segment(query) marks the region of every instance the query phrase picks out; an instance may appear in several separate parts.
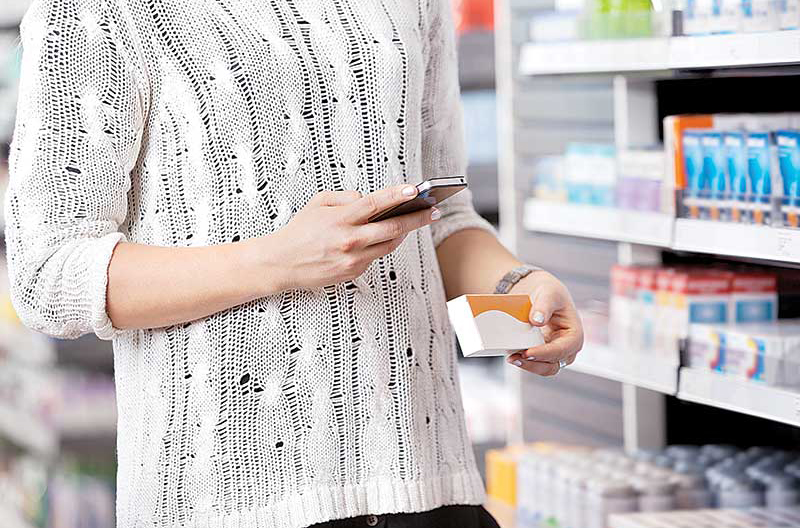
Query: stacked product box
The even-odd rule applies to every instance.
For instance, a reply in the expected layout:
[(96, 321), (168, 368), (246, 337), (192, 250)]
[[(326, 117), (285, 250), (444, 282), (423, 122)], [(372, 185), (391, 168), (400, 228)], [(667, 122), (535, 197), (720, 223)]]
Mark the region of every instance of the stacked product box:
[(616, 207), (621, 209), (671, 213), (674, 207), (674, 187), (665, 185), (665, 154), (663, 148), (637, 148), (618, 150), (611, 144), (572, 143), (567, 146), (564, 156), (545, 156), (537, 159), (533, 167), (532, 194), (538, 198), (544, 200), (595, 206)]
[(651, 354), (677, 363), (680, 341), (688, 337), (691, 324), (765, 323), (776, 320), (778, 307), (776, 277), (771, 274), (735, 270), (698, 268), (673, 268), (617, 265), (611, 270), (610, 331), (610, 344), (617, 349)]
[(782, 320), (767, 324), (713, 325), (694, 325), (691, 330), (688, 351), (688, 366), (694, 368), (712, 370), (724, 375), (739, 379), (775, 386), (795, 388), (800, 387), (800, 320)]
[(515, 504), (517, 511), (517, 525), (524, 527), (557, 526), (561, 528), (609, 528), (609, 516), (637, 512), (702, 511), (711, 508), (766, 508), (772, 511), (800, 506), (800, 483), (798, 479), (800, 457), (797, 453), (764, 447), (755, 447), (744, 450), (725, 445), (673, 445), (660, 450), (641, 450), (629, 456), (620, 451), (554, 444), (533, 444), (517, 455)]
[(797, 227), (800, 202), (800, 186), (798, 182), (800, 171), (800, 134), (797, 130), (800, 125), (798, 114), (783, 113), (779, 114), (732, 114), (669, 116), (665, 119), (664, 131), (668, 154), (668, 172), (674, 175), (674, 186), (680, 195), (679, 215), (693, 218)]

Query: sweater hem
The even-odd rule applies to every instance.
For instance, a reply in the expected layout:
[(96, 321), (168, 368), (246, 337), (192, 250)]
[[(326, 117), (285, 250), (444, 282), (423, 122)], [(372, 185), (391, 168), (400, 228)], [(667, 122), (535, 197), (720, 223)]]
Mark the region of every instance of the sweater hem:
[[(373, 514), (412, 513), (422, 512), (449, 505), (479, 505), (485, 503), (485, 493), (483, 483), (477, 471), (472, 470), (415, 481), (406, 481), (389, 478), (377, 478), (352, 486), (310, 488), (301, 493), (292, 494), (270, 505), (255, 509), (221, 514), (197, 514), (185, 526), (193, 528), (304, 528), (318, 523)], [(169, 524), (169, 528), (176, 528), (184, 526), (179, 524)]]

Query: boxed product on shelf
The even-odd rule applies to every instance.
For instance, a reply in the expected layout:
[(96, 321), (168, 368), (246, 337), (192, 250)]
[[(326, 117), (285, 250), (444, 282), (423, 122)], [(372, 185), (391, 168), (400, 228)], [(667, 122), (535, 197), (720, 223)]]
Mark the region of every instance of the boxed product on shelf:
[(770, 273), (742, 272), (735, 272), (732, 277), (730, 311), (730, 321), (734, 323), (750, 323), (769, 322), (777, 319), (778, 309), (778, 280), (777, 275)]
[(564, 179), (568, 201), (574, 203), (607, 206), (613, 206), (617, 175), (616, 170), (616, 157), (614, 145), (579, 143), (571, 143), (566, 150), (564, 161), (565, 166)]
[(610, 322), (609, 337), (609, 343), (614, 347), (621, 350), (635, 350), (638, 344), (635, 334), (638, 323), (636, 318), (637, 310), (637, 286), (640, 267), (634, 266), (626, 266), (617, 264), (612, 267), (610, 276), (611, 286), (611, 295), (609, 305), (609, 318)]
[[(664, 197), (662, 190), (662, 183), (664, 179), (664, 149), (624, 149), (619, 151), (617, 157), (618, 174), (616, 194), (616, 206), (625, 209), (652, 211), (660, 211), (665, 210)], [(668, 200), (673, 201), (673, 197), (669, 195)]]
[(761, 382), (771, 386), (800, 387), (800, 320), (782, 320), (771, 323), (748, 324), (738, 325), (693, 325), (690, 334), (688, 352), (688, 367), (708, 369), (737, 378), (757, 382)]
[(688, 337), (690, 324), (719, 324), (775, 321), (778, 313), (777, 278), (775, 274), (736, 269), (714, 268), (631, 266), (612, 266), (610, 278), (611, 283), (609, 341), (612, 346), (624, 351), (642, 352), (677, 362), (680, 341)]
[(567, 201), (567, 194), (564, 181), (564, 156), (543, 156), (536, 159), (533, 164), (532, 177), (532, 185), (531, 194), (540, 199), (556, 202), (563, 202)]
[(800, 130), (778, 130), (776, 136), (779, 168), (783, 186), (782, 214), (783, 224), (795, 228), (800, 227)]
[(730, 190), (730, 219), (735, 222), (750, 222), (750, 208), (748, 202), (748, 197), (750, 193), (750, 181), (748, 177), (747, 165), (748, 161), (746, 139), (746, 133), (739, 131), (728, 131), (723, 134), (724, 148), (724, 153), (728, 178), (728, 186)]
[(773, 220), (772, 215), (773, 204), (772, 197), (781, 195), (783, 186), (780, 182), (780, 173), (776, 166), (777, 154), (773, 134), (766, 132), (751, 132), (747, 134), (748, 170), (750, 181), (753, 223), (771, 225)]
[(791, 30), (800, 29), (800, 0), (779, 0), (777, 3), (778, 9), (779, 27), (783, 30)]
[[(783, 195), (791, 196), (793, 173), (791, 164), (779, 165), (779, 155), (790, 156), (792, 141), (791, 128), (798, 125), (798, 115), (791, 113), (769, 114), (729, 114), (668, 116), (664, 121), (665, 144), (668, 152), (668, 173), (673, 175), (672, 184), (678, 193), (678, 215), (692, 218), (743, 222), (770, 225), (791, 224), (791, 200), (784, 200), (784, 215), (776, 214)], [(778, 139), (786, 145), (781, 151), (776, 143)], [(782, 176), (785, 171), (789, 180), (784, 182)]]
[(685, 0), (682, 13), (683, 31), (684, 35), (702, 35), (776, 31), (784, 29), (797, 29), (798, 25), (797, 14), (797, 4), (795, 0)]

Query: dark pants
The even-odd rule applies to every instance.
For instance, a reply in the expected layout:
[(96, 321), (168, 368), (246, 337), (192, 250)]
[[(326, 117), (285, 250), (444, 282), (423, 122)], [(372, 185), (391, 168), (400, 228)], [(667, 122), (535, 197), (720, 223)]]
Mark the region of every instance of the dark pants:
[(457, 505), (455, 506), (445, 506), (430, 511), (418, 513), (405, 513), (382, 515), (371, 515), (332, 521), (314, 525), (310, 528), (370, 528), (374, 527), (383, 528), (500, 528), (493, 517), (482, 506), (471, 506)]

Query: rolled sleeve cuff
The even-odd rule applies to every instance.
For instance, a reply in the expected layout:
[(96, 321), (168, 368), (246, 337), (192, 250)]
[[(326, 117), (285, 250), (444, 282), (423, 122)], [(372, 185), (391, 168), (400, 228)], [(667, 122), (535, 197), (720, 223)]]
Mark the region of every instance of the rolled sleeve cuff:
[(118, 243), (125, 240), (125, 236), (121, 233), (115, 232), (96, 240), (91, 250), (88, 289), (91, 297), (90, 314), (90, 324), (93, 332), (102, 340), (111, 340), (123, 331), (114, 328), (108, 315), (107, 304), (108, 268), (115, 248)]

